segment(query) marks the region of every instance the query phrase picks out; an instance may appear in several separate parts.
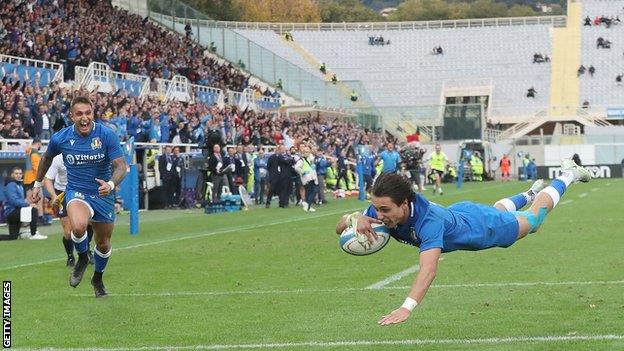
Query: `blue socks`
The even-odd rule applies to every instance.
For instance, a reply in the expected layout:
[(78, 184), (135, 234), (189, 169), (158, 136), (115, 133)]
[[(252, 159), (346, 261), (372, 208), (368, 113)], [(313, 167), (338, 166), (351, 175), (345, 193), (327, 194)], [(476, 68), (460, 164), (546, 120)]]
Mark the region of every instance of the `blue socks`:
[(88, 235), (83, 235), (82, 237), (78, 238), (75, 236), (73, 232), (72, 231), (71, 236), (72, 240), (74, 244), (74, 247), (77, 253), (79, 254), (87, 252), (89, 248), (89, 244)]
[(524, 193), (517, 194), (509, 198), (505, 198), (498, 201), (496, 204), (499, 204), (505, 207), (507, 211), (513, 212), (519, 210), (528, 204), (532, 203), (534, 199), (534, 196), (530, 195), (529, 192), (522, 192)]
[(520, 209), (524, 207), (527, 203), (528, 202), (527, 198), (523, 193), (512, 196), (510, 199), (514, 204), (516, 209)]
[(101, 253), (96, 247), (94, 251), (94, 252), (95, 267), (94, 268), (95, 272), (103, 272), (108, 262), (110, 256), (112, 252), (112, 248), (106, 253)]

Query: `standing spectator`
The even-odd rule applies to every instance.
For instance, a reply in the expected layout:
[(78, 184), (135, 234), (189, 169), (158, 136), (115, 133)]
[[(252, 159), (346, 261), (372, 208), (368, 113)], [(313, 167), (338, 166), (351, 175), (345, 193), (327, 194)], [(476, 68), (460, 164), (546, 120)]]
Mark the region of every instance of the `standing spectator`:
[(41, 119), (41, 131), (38, 137), (45, 140), (49, 140), (51, 136), (51, 120), (50, 116), (48, 112), (48, 108), (45, 104), (41, 104), (39, 108), (39, 115)]
[(41, 148), (41, 141), (38, 139), (33, 139), (30, 147), (26, 149), (26, 170), (23, 182), (27, 192), (32, 189), (32, 185), (33, 185), (36, 178), (41, 157), (39, 152)]
[(211, 174), (211, 181), (213, 185), (212, 192), (212, 202), (218, 202), (220, 198), (221, 190), (223, 185), (224, 179), (224, 164), (223, 159), (221, 153), (221, 148), (219, 144), (215, 144), (213, 147), (213, 153), (210, 155), (208, 163), (209, 170)]
[(258, 156), (253, 160), (254, 166), (254, 193), (255, 203), (258, 204), (264, 203), (264, 197), (266, 189), (267, 183), (267, 178), (268, 174), (267, 165), (268, 158), (266, 155), (264, 148), (261, 147), (258, 152)]
[(192, 34), (192, 28), (190, 22), (187, 22), (184, 28), (185, 34), (186, 34), (186, 38), (190, 38), (190, 37)]
[(318, 187), (317, 191), (318, 193), (318, 203), (323, 204), (327, 203), (325, 196), (326, 185), (325, 178), (326, 180), (327, 169), (332, 165), (321, 149), (318, 149), (315, 159), (316, 173), (317, 171)]
[(349, 181), (347, 177), (347, 170), (348, 168), (346, 155), (346, 151), (343, 149), (340, 153), (337, 159), (337, 166), (338, 166), (336, 182), (336, 190), (341, 187), (340, 186), (340, 180), (344, 180), (346, 188), (347, 192), (348, 191), (350, 190), (349, 185)]
[(174, 191), (173, 202), (173, 206), (178, 206), (181, 202), (182, 180), (182, 174), (183, 160), (180, 154), (180, 149), (178, 146), (174, 146), (172, 151), (173, 151), (172, 157), (173, 171), (173, 185)]
[(227, 154), (223, 159), (224, 167), (224, 171), (227, 178), (228, 184), (230, 191), (234, 194), (238, 194), (238, 189), (237, 184), (242, 184), (242, 165), (241, 161), (238, 156), (234, 147), (227, 147)]
[(388, 143), (387, 149), (381, 152), (380, 158), (383, 163), (382, 173), (394, 173), (398, 170), (398, 165), (401, 161), (399, 153), (396, 151), (393, 143)]
[[(12, 169), (10, 178), (6, 180), (4, 191), (4, 215), (7, 221), (9, 228), (9, 233), (8, 237), (2, 237), (3, 240), (10, 240), (17, 239), (20, 234), (21, 222), (30, 222), (30, 235), (22, 235), (21, 238), (38, 240), (43, 239), (47, 239), (47, 236), (40, 235), (37, 229), (38, 210), (34, 204), (29, 204), (25, 199), (24, 189), (22, 185), (22, 171), (18, 166)], [(30, 209), (30, 217), (22, 209), (22, 208)]]
[(305, 190), (305, 199), (303, 202), (303, 209), (307, 212), (315, 212), (316, 210), (312, 207), (316, 194), (316, 189), (318, 185), (318, 181), (316, 172), (314, 158), (308, 146), (302, 145), (301, 150), (302, 155), (295, 164), (294, 167), (301, 179), (301, 182)]
[(238, 145), (237, 148), (237, 155), (236, 155), (240, 162), (241, 168), (240, 174), (242, 177), (242, 184), (246, 187), (248, 180), (250, 168), (251, 159), (251, 155), (247, 153), (243, 145)]
[(286, 150), (283, 145), (279, 145), (276, 149), (275, 153), (268, 158), (267, 164), (269, 188), (267, 192), (267, 199), (265, 207), (269, 209), (271, 199), (273, 195), (279, 195), (279, 207), (284, 208), (288, 207), (288, 202), (291, 178), (290, 170), (294, 160), (288, 155), (286, 155)]
[(172, 207), (174, 203), (175, 186), (174, 181), (174, 175), (175, 171), (174, 167), (173, 160), (171, 153), (172, 149), (168, 144), (164, 149), (163, 154), (159, 156), (158, 163), (158, 167), (163, 188), (164, 188), (166, 196), (166, 203), (168, 208)]

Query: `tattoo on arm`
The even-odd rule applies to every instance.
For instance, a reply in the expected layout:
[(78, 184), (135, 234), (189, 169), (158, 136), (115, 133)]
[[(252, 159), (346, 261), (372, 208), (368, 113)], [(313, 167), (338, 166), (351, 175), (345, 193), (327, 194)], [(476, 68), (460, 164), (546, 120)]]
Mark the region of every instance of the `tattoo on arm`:
[(115, 184), (115, 185), (119, 185), (123, 180), (125, 177), (127, 173), (127, 167), (126, 162), (124, 157), (120, 157), (112, 161), (113, 167), (113, 173), (111, 179)]
[(40, 161), (36, 178), (37, 181), (42, 182), (44, 177), (52, 163), (53, 158), (48, 156), (47, 152), (46, 152)]

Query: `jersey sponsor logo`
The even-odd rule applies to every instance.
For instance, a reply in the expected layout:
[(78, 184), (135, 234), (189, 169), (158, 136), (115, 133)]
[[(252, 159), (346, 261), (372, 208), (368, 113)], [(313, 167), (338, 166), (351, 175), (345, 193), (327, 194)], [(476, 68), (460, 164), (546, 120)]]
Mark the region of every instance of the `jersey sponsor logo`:
[(85, 195), (80, 192), (74, 192), (74, 198), (76, 198), (84, 200), (85, 197), (83, 196)]
[(102, 148), (102, 144), (99, 137), (95, 137), (92, 139), (91, 146), (91, 147), (93, 150), (100, 149)]
[(75, 165), (96, 164), (101, 163), (106, 157), (104, 153), (100, 153), (96, 154), (89, 155), (79, 154), (67, 154), (65, 156), (67, 164), (71, 165)]

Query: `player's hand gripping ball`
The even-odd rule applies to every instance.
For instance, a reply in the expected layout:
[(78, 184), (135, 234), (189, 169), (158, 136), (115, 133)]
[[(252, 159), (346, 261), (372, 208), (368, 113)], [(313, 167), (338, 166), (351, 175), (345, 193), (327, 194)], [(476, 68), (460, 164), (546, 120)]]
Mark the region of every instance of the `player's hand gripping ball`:
[(358, 256), (368, 255), (377, 252), (387, 245), (391, 236), (388, 228), (382, 224), (370, 224), (378, 236), (378, 239), (372, 244), (365, 235), (357, 233), (353, 227), (347, 227), (340, 236), (339, 240), (339, 244), (342, 250), (350, 254)]

